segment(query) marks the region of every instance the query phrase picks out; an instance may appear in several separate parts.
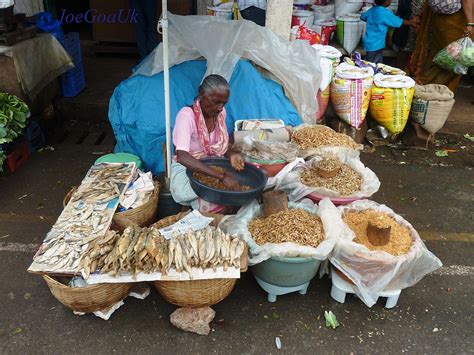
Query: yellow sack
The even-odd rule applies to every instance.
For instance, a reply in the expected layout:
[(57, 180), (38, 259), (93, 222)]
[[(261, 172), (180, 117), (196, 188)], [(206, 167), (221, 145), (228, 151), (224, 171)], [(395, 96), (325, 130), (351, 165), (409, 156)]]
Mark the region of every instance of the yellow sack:
[(378, 123), (385, 127), (391, 134), (397, 134), (402, 132), (408, 120), (414, 92), (415, 81), (409, 77), (400, 75), (390, 75), (376, 74), (374, 77), (374, 84), (370, 101), (369, 111), (372, 118)]

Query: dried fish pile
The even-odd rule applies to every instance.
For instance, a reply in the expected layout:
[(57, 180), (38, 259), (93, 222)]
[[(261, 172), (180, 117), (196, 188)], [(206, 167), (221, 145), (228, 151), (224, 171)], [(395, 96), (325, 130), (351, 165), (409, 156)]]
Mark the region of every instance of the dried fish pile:
[[(338, 192), (342, 196), (348, 196), (356, 192), (361, 190), (362, 184), (362, 176), (357, 172), (345, 164), (340, 164), (340, 169), (334, 177), (324, 177), (319, 175), (318, 168), (318, 164), (314, 164), (313, 166), (303, 171), (300, 176), (300, 181), (305, 185), (311, 187), (321, 187)], [(324, 168), (332, 164), (330, 163), (323, 163)]]
[[(396, 222), (394, 218), (387, 214), (370, 209), (362, 211), (351, 211), (345, 214), (343, 220), (356, 235), (354, 242), (365, 245), (368, 249), (373, 251), (377, 250), (387, 252), (395, 256), (406, 254), (414, 243), (410, 235), (410, 231), (407, 227), (403, 226)], [(391, 226), (390, 239), (387, 245), (375, 246), (371, 244), (367, 236), (367, 226), (369, 222), (382, 226)]]
[[(219, 190), (228, 190), (228, 187), (222, 182), (218, 179), (201, 173), (195, 172), (194, 171), (193, 176), (193, 177), (199, 181), (201, 183), (209, 187)], [(226, 169), (216, 166), (210, 166), (212, 169), (220, 173), (224, 173)], [(240, 189), (236, 191), (248, 191), (252, 188), (251, 187), (247, 185), (240, 185)]]
[(99, 164), (91, 168), (78, 189), (74, 194), (45, 239), (40, 252), (33, 258), (36, 264), (41, 265), (42, 271), (74, 271), (79, 265), (81, 256), (88, 247), (88, 243), (104, 235), (109, 227), (115, 208), (107, 208), (110, 201), (118, 197), (126, 186), (134, 171), (134, 165), (128, 164)]
[(303, 150), (310, 148), (316, 148), (324, 146), (336, 146), (345, 147), (353, 149), (358, 149), (359, 145), (350, 137), (344, 134), (336, 132), (328, 127), (304, 127), (293, 132), (292, 137), (292, 141), (298, 144), (299, 148)]
[(166, 275), (172, 267), (178, 272), (186, 272), (192, 277), (192, 267), (211, 268), (215, 271), (218, 266), (222, 266), (225, 272), (229, 266), (240, 267), (240, 258), (244, 250), (244, 242), (223, 232), (219, 228), (209, 227), (203, 230), (195, 232), (190, 231), (182, 235), (174, 234), (170, 240), (166, 240), (155, 228), (128, 227), (121, 236), (112, 232), (101, 238), (96, 240), (90, 244), (78, 269), (83, 269), (86, 277), (92, 272), (99, 270), (101, 274), (108, 273), (114, 276), (124, 273), (131, 273), (135, 275), (141, 272), (149, 273), (158, 272)]
[(256, 243), (260, 245), (267, 243), (276, 243), (291, 242), (305, 246), (317, 247), (324, 239), (324, 231), (321, 219), (317, 216), (302, 209), (290, 209), (285, 211), (282, 211), (265, 218), (255, 218), (250, 222), (248, 227), (251, 234)]

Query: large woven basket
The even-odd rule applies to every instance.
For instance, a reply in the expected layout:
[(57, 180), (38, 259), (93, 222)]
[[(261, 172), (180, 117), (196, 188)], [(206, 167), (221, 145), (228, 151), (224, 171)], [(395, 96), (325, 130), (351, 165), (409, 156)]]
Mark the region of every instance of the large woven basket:
[[(201, 307), (210, 306), (218, 303), (225, 299), (232, 291), (238, 279), (210, 279), (208, 280), (172, 281), (154, 281), (153, 283), (156, 289), (166, 301), (181, 307)], [(183, 218), (188, 212), (183, 212), (165, 218), (152, 225), (156, 228), (162, 228), (173, 224)], [(201, 213), (209, 217), (214, 217), (214, 221), (210, 224), (217, 226), (224, 216), (220, 214)], [(246, 249), (241, 260), (241, 271), (247, 271), (247, 249)]]
[(140, 206), (126, 211), (120, 212), (115, 213), (113, 219), (114, 224), (120, 229), (124, 229), (131, 224), (135, 224), (141, 227), (147, 227), (154, 222), (158, 205), (160, 187), (158, 182), (154, 181), (155, 188), (148, 202)]
[[(136, 208), (121, 212), (115, 212), (113, 219), (113, 229), (123, 231), (128, 226), (133, 225), (137, 225), (141, 227), (147, 227), (154, 222), (155, 217), (158, 205), (160, 187), (159, 183), (155, 181), (155, 188), (148, 202)], [(65, 207), (76, 190), (78, 188), (73, 187), (66, 195), (63, 201), (63, 207)]]
[(70, 287), (58, 281), (57, 279), (47, 275), (42, 275), (54, 297), (61, 303), (68, 308), (74, 311), (88, 313), (106, 309), (119, 302), (128, 296), (134, 284), (132, 283), (109, 283), (90, 285), (83, 287)]

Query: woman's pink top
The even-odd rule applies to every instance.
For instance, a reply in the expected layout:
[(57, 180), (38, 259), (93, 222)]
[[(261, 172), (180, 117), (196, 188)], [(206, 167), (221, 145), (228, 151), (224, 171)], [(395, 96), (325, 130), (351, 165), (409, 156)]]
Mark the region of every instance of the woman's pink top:
[[(189, 107), (183, 107), (178, 113), (176, 118), (175, 125), (173, 131), (173, 143), (175, 147), (175, 151), (180, 150), (185, 151), (190, 153), (203, 150), (200, 144), (197, 131), (193, 109)], [(215, 144), (217, 140), (216, 131), (215, 129), (210, 135), (210, 145)], [(223, 114), (225, 118), (226, 113), (224, 108)]]

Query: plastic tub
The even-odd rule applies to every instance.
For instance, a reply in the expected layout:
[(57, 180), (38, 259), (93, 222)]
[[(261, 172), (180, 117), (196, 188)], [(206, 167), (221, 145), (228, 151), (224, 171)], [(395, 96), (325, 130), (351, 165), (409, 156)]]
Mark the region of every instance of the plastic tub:
[(258, 278), (269, 284), (280, 287), (296, 287), (309, 282), (316, 274), (321, 261), (313, 258), (297, 257), (273, 257), (265, 261), (251, 267), (253, 273)]
[(312, 193), (305, 196), (310, 199), (315, 203), (320, 203), (318, 202), (325, 198), (329, 198), (333, 204), (337, 206), (341, 205), (345, 205), (350, 203), (362, 199), (360, 198), (347, 198), (339, 197), (339, 198), (324, 196), (313, 193)]
[(138, 169), (142, 170), (142, 163), (141, 159), (137, 156), (129, 153), (125, 153), (123, 152), (121, 153), (113, 153), (104, 155), (98, 158), (95, 162), (95, 164), (104, 163), (129, 163), (134, 162), (136, 165)]
[(311, 11), (301, 10), (295, 10), (293, 12), (291, 26), (298, 26), (303, 25), (309, 28), (313, 24), (314, 20), (314, 16), (312, 12)]
[(262, 192), (266, 184), (267, 180), (266, 174), (254, 166), (248, 163), (245, 163), (244, 170), (239, 172), (232, 168), (228, 159), (220, 158), (205, 158), (200, 161), (207, 165), (212, 165), (223, 168), (227, 171), (231, 171), (232, 176), (242, 185), (247, 185), (252, 188), (248, 191), (230, 191), (218, 190), (207, 186), (201, 183), (194, 178), (191, 170), (187, 169), (186, 173), (190, 180), (191, 187), (197, 195), (206, 201), (216, 204), (226, 206), (242, 206), (254, 199)]
[(265, 171), (268, 177), (273, 177), (279, 173), (288, 163), (289, 162), (284, 161), (284, 160), (272, 161), (258, 160), (254, 159), (249, 159), (249, 163), (262, 170)]

